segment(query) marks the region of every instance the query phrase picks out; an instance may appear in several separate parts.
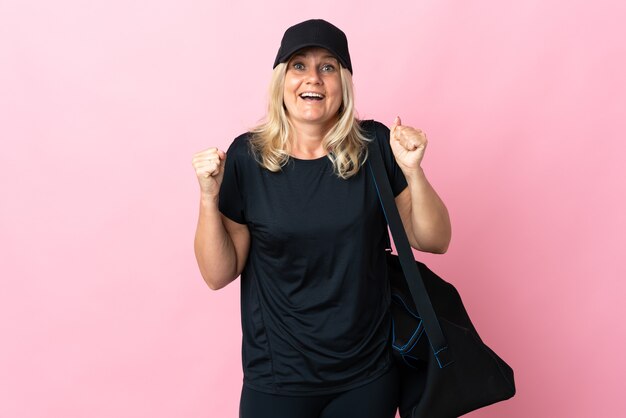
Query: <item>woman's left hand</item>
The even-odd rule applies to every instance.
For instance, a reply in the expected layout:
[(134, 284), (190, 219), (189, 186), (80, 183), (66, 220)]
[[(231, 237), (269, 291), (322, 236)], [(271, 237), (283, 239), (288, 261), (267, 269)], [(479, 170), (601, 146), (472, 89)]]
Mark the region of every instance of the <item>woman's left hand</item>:
[(396, 117), (390, 131), (390, 146), (397, 162), (405, 175), (409, 175), (413, 172), (418, 172), (421, 168), (420, 164), (423, 158), (427, 143), (426, 135), (420, 130), (409, 126), (405, 126), (401, 125), (400, 117)]

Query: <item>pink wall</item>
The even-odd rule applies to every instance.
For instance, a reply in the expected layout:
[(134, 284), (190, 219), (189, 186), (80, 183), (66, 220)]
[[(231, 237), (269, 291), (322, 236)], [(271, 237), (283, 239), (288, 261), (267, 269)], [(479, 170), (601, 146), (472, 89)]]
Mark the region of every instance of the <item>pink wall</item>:
[(239, 302), (239, 280), (219, 292), (210, 291), (200, 276), (192, 249), (198, 206), (198, 187), (191, 164), (192, 154), (213, 145), (225, 150), (235, 136), (254, 124), (264, 113), (266, 88), (280, 38), (285, 27), (311, 17), (324, 17), (344, 29), (350, 41), (360, 115), (390, 124), (395, 115), (426, 132), (430, 141), (424, 162), (427, 175), (445, 201), (453, 220), (453, 241), (446, 256), (416, 254), (458, 287), (481, 335), (516, 371), (518, 394), (513, 399), (468, 415), (474, 417), (625, 417), (626, 403), (621, 390), (625, 368), (624, 269), (617, 261), (624, 249), (625, 212), (623, 156), (626, 127), (625, 5), (623, 1), (406, 1), (395, 3), (321, 1), (317, 3), (161, 1), (3, 0), (0, 4), (0, 337), (0, 418), (236, 417), (241, 384)]

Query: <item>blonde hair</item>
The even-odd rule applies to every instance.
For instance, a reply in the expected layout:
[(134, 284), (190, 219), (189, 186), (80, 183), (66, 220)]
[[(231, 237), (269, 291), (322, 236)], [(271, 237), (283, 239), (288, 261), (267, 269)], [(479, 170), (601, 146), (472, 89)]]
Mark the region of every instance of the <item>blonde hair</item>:
[[(351, 72), (340, 65), (340, 73), (342, 92), (342, 103), (339, 110), (339, 119), (322, 140), (322, 144), (333, 165), (335, 174), (342, 179), (347, 179), (358, 173), (360, 166), (364, 164), (368, 156), (367, 143), (372, 140), (366, 137), (360, 126), (354, 106), (354, 94)], [(290, 157), (287, 151), (288, 140), (293, 127), (288, 118), (283, 104), (284, 84), (287, 67), (286, 63), (281, 63), (274, 69), (269, 89), (268, 111), (264, 121), (249, 131), (253, 134), (249, 142), (254, 151), (255, 157), (261, 166), (273, 172), (280, 171), (288, 162)]]

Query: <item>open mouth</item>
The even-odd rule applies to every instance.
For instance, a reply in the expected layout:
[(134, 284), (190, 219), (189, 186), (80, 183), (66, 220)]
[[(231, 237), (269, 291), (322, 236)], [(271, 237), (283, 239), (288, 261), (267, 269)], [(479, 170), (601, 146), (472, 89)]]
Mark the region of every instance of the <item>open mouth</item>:
[(324, 95), (320, 93), (309, 92), (305, 92), (301, 94), (300, 93), (299, 97), (307, 101), (319, 101), (323, 100), (325, 96)]

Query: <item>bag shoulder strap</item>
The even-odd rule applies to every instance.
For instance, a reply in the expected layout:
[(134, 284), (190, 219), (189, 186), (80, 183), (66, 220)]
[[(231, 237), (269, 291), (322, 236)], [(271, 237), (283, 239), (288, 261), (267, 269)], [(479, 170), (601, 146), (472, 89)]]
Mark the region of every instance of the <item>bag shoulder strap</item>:
[(373, 120), (363, 121), (363, 126), (367, 131), (372, 133), (374, 140), (368, 144), (369, 156), (367, 160), (367, 164), (371, 173), (382, 208), (398, 252), (399, 259), (409, 289), (417, 310), (421, 316), (425, 331), (436, 359), (441, 369), (451, 363), (453, 359), (446, 340), (425, 287), (423, 280), (413, 256), (412, 251), (397, 208), (379, 147), (375, 142), (384, 139), (377, 137)]

